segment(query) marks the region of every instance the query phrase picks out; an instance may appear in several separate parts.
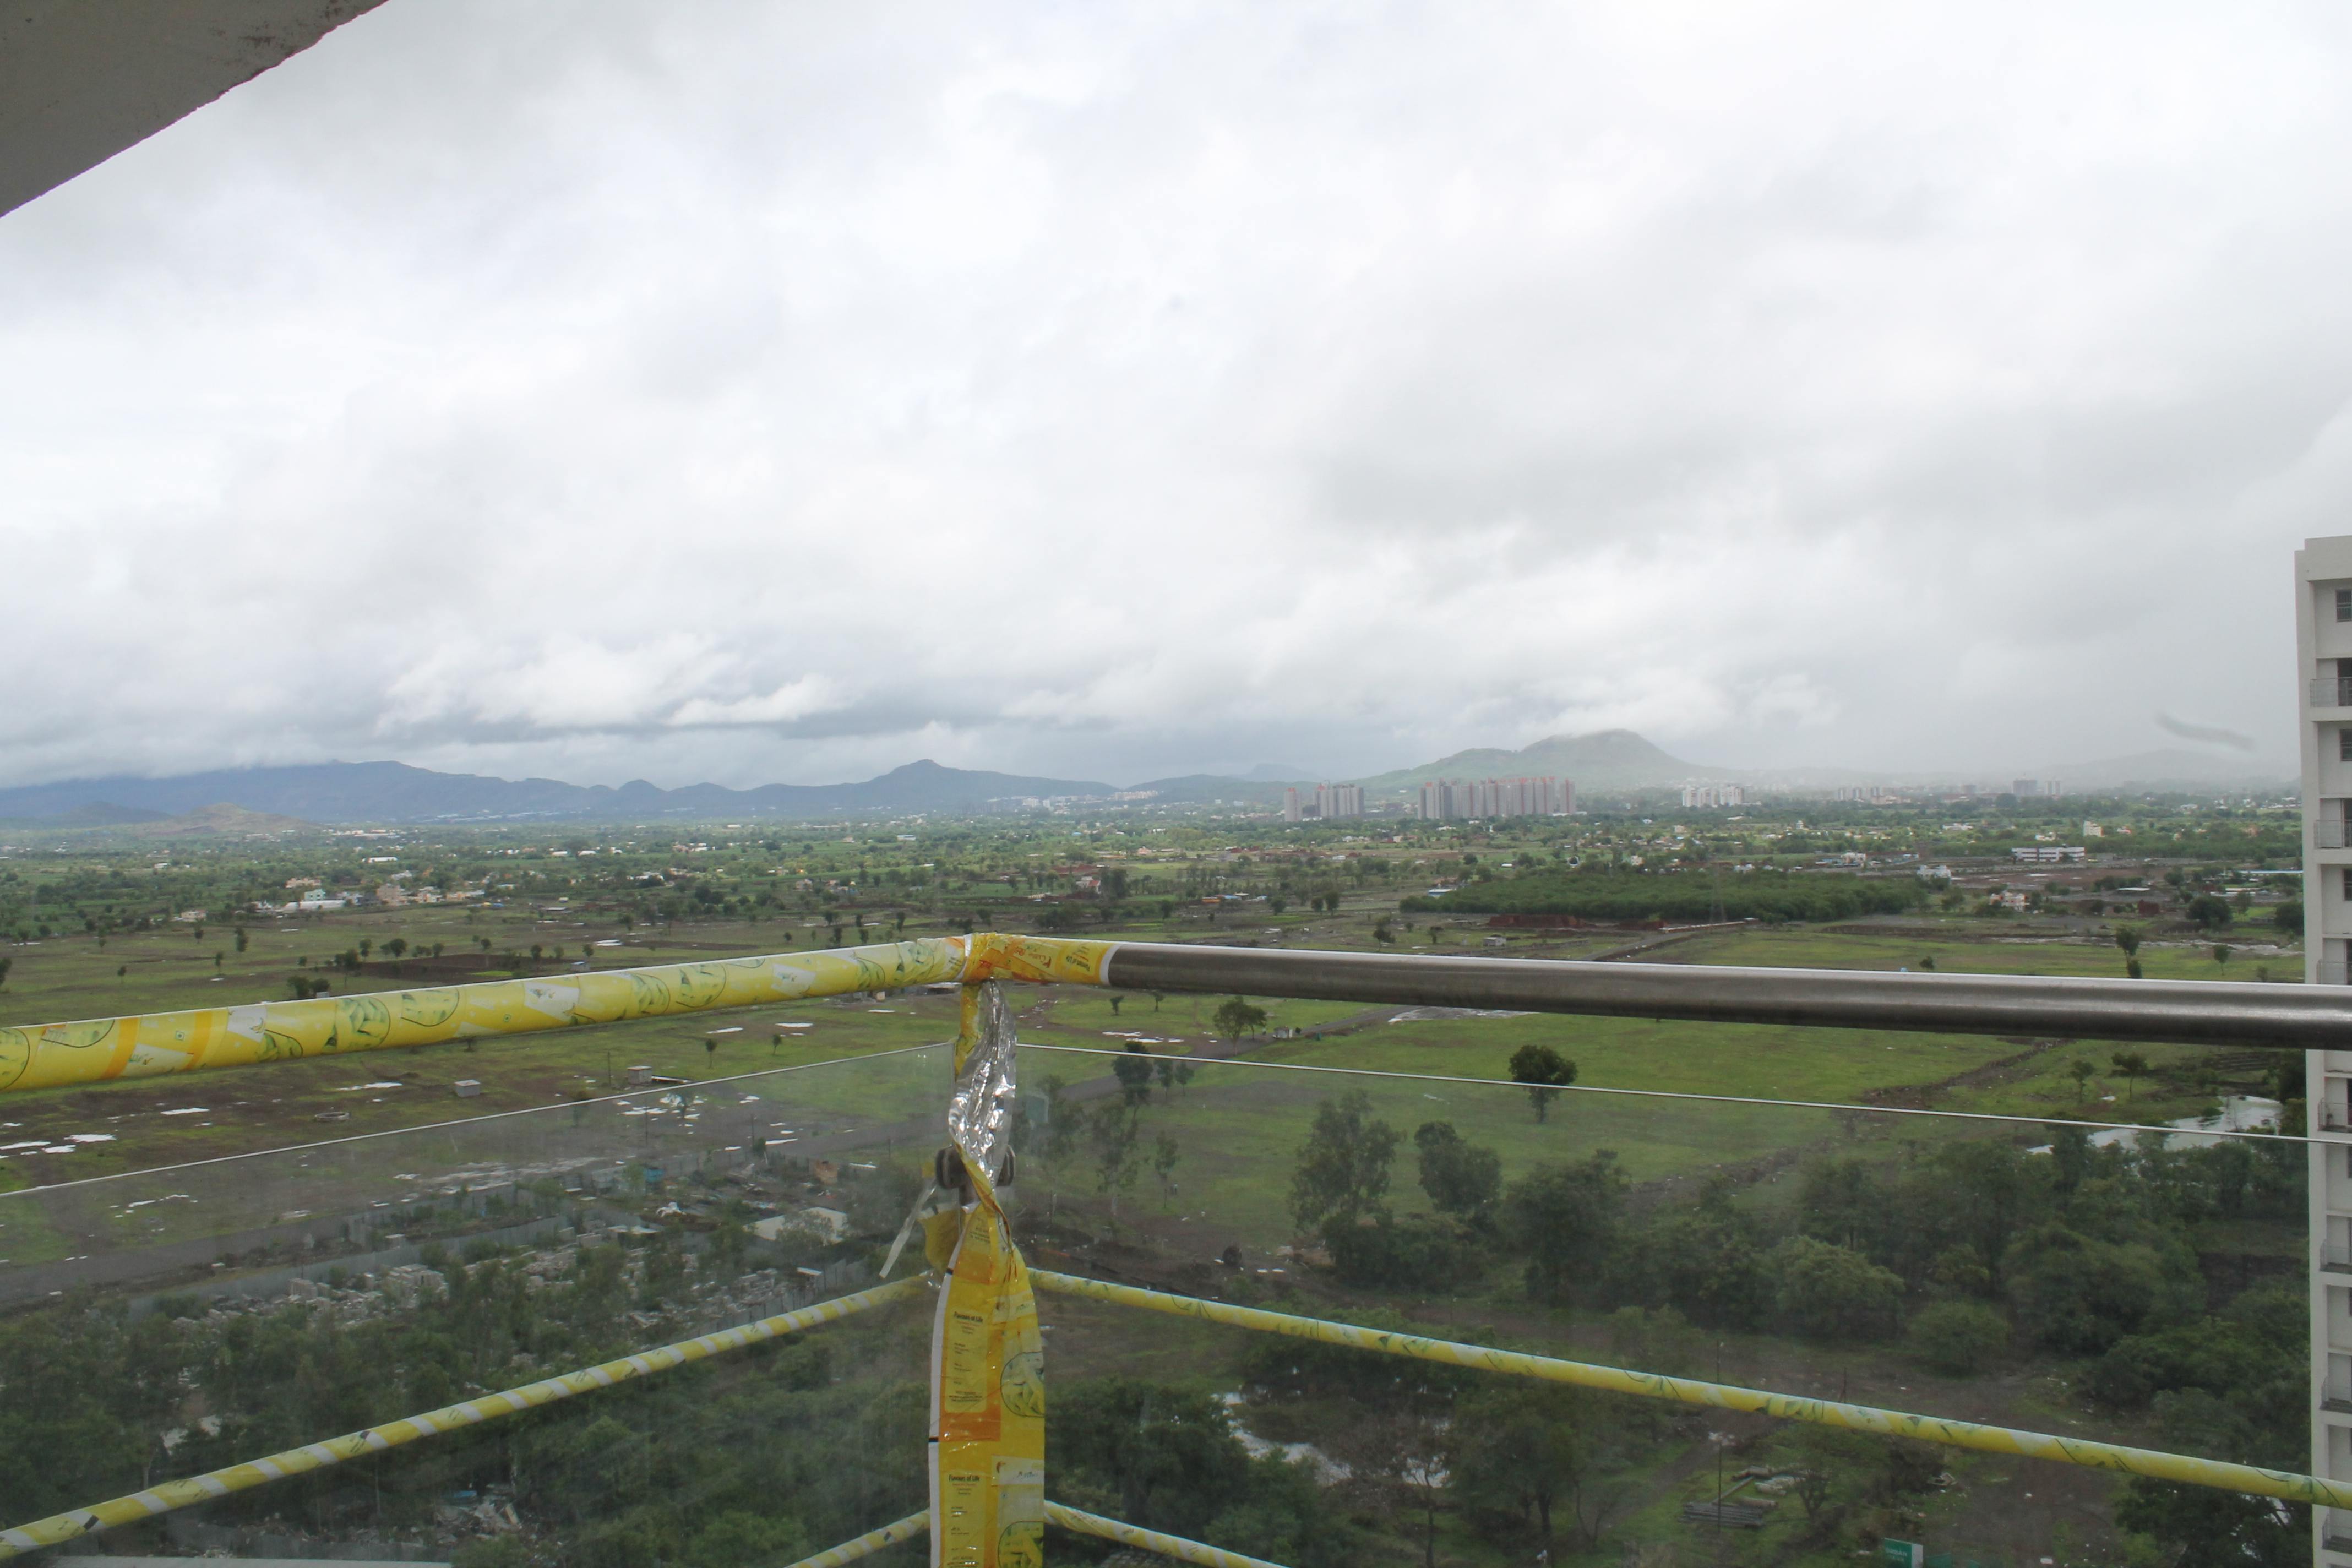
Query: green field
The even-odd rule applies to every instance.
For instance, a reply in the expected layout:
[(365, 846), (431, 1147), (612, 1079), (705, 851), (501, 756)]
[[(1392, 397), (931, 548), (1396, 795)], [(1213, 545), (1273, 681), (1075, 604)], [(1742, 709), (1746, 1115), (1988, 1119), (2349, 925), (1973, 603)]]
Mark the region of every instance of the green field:
[[(697, 1080), (941, 1041), (954, 1032), (953, 997), (913, 994), (830, 1001), (414, 1048), (393, 1054), (26, 1094), (0, 1102), (0, 1144), (110, 1134), (68, 1156), (18, 1151), (0, 1162), (0, 1188), (565, 1101), (616, 1089), (629, 1065)], [(1438, 1018), (1388, 1024), (1381, 1010), (1262, 998), (1273, 1029), (1360, 1026), (1335, 1039), (1265, 1042), (1250, 1053), (1272, 1060), (1502, 1079), (1512, 1050), (1539, 1039), (1577, 1061), (1581, 1084), (1727, 1095), (2155, 1121), (2200, 1113), (2220, 1089), (2263, 1089), (2261, 1075), (2240, 1066), (2220, 1079), (2204, 1067), (2220, 1053), (2191, 1047), (2145, 1047), (2154, 1075), (2131, 1085), (2115, 1075), (2106, 1046), (2059, 1042), (1591, 1018)], [(173, 931), (58, 938), (19, 948), (0, 1003), (0, 1024), (25, 1024), (249, 1001), (283, 994), (287, 976), (312, 973), (362, 939), (471, 946), (484, 934), (501, 951), (536, 941), (576, 955), (595, 930), (583, 922), (446, 909), (336, 914), (283, 928), (252, 925), (244, 955)], [(1863, 928), (1759, 928), (1667, 939), (1639, 957), (1658, 962), (1890, 970), (1932, 963), (1940, 972), (2117, 975), (2122, 956), (2111, 944), (2083, 937), (2033, 937), (1981, 920), (1906, 921), (1899, 935)], [(1102, 994), (1061, 986), (1016, 997), (1026, 1038), (1098, 1046), (1111, 1031), (1147, 1034), (1162, 1053), (1201, 1049), (1217, 998)], [(744, 921), (633, 934), (625, 946), (586, 948), (599, 969), (779, 949), (778, 937), (807, 929)], [(2261, 965), (2284, 976), (2300, 959), (2241, 951), (2224, 966), (2203, 942), (2144, 945), (2140, 957), (2151, 978), (2251, 978)], [(1330, 915), (1270, 917), (1244, 939), (1278, 931), (1283, 946), (1369, 947), (1377, 905)], [(1570, 957), (1625, 947), (1628, 938), (1584, 935), (1567, 942), (1512, 935), (1507, 952)], [(365, 976), (333, 975), (335, 991), (397, 988), (402, 977), (374, 965)], [(1173, 933), (1155, 921), (1111, 933), (1151, 940)], [(2085, 1091), (2065, 1071), (2077, 1058), (2098, 1069)], [(455, 1098), (457, 1079), (477, 1079), (478, 1097)]]

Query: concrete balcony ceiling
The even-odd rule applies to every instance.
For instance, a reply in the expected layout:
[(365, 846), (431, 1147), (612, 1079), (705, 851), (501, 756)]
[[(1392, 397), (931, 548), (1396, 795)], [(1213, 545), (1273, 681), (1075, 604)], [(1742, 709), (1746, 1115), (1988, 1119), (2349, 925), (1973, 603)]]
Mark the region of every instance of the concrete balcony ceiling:
[(383, 0), (0, 0), (0, 213), (9, 212), (128, 148), (315, 43), (331, 29), (373, 8)]

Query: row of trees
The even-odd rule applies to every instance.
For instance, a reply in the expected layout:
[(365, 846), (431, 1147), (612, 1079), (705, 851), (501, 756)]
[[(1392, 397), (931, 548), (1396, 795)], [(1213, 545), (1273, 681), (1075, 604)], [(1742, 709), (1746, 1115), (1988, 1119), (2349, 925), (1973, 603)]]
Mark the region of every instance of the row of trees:
[(1923, 885), (1911, 876), (1867, 879), (1859, 876), (1761, 871), (1724, 878), (1698, 871), (1652, 874), (1618, 868), (1592, 868), (1530, 874), (1501, 880), (1474, 881), (1446, 894), (1408, 896), (1398, 906), (1403, 913), (1459, 912), (1559, 915), (1596, 921), (1748, 919), (1824, 922), (1878, 913), (1901, 913), (1917, 907), (1927, 896)]

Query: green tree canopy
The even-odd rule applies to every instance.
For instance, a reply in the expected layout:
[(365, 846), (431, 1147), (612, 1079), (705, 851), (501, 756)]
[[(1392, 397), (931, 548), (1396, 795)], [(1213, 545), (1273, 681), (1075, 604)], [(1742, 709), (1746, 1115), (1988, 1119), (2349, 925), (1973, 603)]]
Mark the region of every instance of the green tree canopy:
[(1301, 1147), (1291, 1187), (1292, 1214), (1302, 1233), (1324, 1232), (1384, 1214), (1391, 1168), (1400, 1139), (1393, 1128), (1371, 1116), (1370, 1097), (1360, 1089), (1321, 1103), (1307, 1142)]

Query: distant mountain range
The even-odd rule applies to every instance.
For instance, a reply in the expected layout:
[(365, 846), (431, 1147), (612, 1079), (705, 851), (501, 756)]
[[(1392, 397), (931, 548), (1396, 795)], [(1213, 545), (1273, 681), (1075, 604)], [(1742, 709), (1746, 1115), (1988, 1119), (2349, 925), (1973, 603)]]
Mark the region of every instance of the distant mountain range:
[(219, 805), (316, 823), (742, 816), (800, 819), (852, 811), (979, 812), (992, 799), (1109, 795), (1112, 784), (953, 769), (923, 760), (861, 783), (813, 786), (772, 784), (740, 791), (705, 784), (668, 791), (638, 780), (618, 786), (583, 786), (545, 779), (511, 781), (480, 775), (443, 773), (395, 763), (328, 763), (220, 771), (156, 779), (103, 778), (0, 790), (0, 820), (58, 826), (146, 824)]
[[(640, 780), (614, 787), (438, 773), (392, 762), (328, 763), (219, 771), (157, 779), (112, 777), (0, 789), (0, 823), (58, 828), (110, 828), (150, 837), (200, 833), (280, 832), (312, 823), (754, 818), (794, 821), (852, 814), (971, 814), (995, 802), (1111, 796), (1119, 788), (1108, 783), (955, 769), (925, 759), (863, 782), (824, 785), (771, 784), (740, 790), (706, 784), (665, 790)], [(1549, 737), (1520, 750), (1476, 749), (1360, 780), (1373, 801), (1403, 794), (1427, 780), (1545, 775), (1572, 779), (1585, 795), (1738, 779), (1771, 789), (1880, 783), (1899, 787), (1955, 782), (1952, 777), (1826, 769), (1738, 772), (1684, 762), (1628, 730)], [(2284, 776), (2248, 760), (2177, 749), (2043, 769), (2037, 776), (2063, 779), (2070, 791), (2280, 784)], [(1262, 763), (1242, 777), (1195, 773), (1128, 786), (1168, 803), (1275, 804), (1287, 784), (1318, 782), (1305, 771)], [(1985, 774), (1979, 784), (2003, 784), (1998, 774)]]

